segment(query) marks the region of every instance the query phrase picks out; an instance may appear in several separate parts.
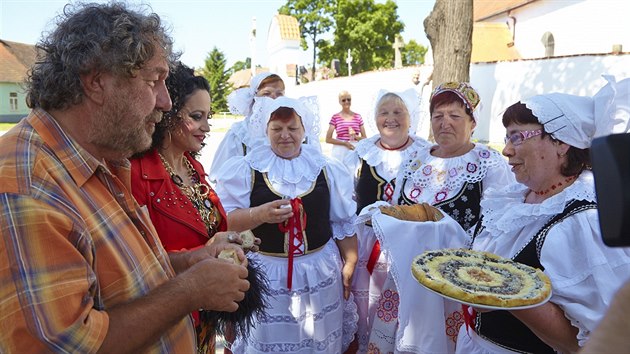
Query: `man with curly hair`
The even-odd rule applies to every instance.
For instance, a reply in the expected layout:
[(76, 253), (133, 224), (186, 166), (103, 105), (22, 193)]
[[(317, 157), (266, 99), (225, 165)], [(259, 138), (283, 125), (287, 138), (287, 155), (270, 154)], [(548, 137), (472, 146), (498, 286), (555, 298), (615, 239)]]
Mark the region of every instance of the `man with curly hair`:
[(164, 111), (170, 111), (171, 103), (165, 83), (171, 65), (179, 56), (172, 51), (172, 41), (156, 14), (132, 10), (122, 3), (68, 5), (58, 20), (56, 28), (39, 43), (40, 55), (30, 73), (27, 84), (27, 101), (33, 112), (0, 138), (0, 312), (0, 352), (13, 353), (45, 352), (86, 353), (104, 352), (191, 353), (196, 350), (196, 339), (190, 313), (201, 308), (218, 311), (235, 311), (249, 286), (246, 267), (215, 259), (223, 248), (235, 248), (240, 260), (246, 260), (241, 249), (226, 243), (216, 243), (196, 250), (167, 254), (159, 240), (145, 208), (140, 207), (131, 194), (129, 156), (149, 148), (152, 134)]

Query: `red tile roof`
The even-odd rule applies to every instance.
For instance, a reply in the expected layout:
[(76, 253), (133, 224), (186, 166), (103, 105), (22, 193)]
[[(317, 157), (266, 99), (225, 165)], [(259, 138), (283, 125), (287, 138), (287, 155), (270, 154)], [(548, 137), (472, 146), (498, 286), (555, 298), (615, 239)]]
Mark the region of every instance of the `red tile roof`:
[(519, 7), (520, 7), (537, 0), (473, 0), (473, 19), (475, 22), (484, 20), (488, 18)]
[(296, 18), (292, 16), (286, 15), (277, 14), (275, 16), (277, 20), (279, 28), (280, 36), (282, 40), (300, 40), (300, 31), (299, 24)]
[(32, 45), (2, 40), (0, 40), (0, 82), (14, 82), (16, 83), (23, 82), (26, 77), (27, 72), (35, 62), (36, 58), (36, 47)]

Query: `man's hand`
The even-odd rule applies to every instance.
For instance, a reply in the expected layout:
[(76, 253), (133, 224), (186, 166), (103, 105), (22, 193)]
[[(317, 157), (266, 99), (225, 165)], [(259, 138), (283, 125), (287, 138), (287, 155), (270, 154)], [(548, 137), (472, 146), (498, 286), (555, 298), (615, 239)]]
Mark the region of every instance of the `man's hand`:
[(245, 293), (250, 287), (249, 281), (246, 280), (248, 272), (245, 266), (233, 264), (229, 261), (220, 259), (208, 258), (195, 263), (190, 269), (180, 275), (187, 283), (190, 290), (190, 301), (195, 305), (195, 309), (201, 309), (215, 311), (222, 311), (233, 312), (238, 309), (238, 302), (244, 299)]

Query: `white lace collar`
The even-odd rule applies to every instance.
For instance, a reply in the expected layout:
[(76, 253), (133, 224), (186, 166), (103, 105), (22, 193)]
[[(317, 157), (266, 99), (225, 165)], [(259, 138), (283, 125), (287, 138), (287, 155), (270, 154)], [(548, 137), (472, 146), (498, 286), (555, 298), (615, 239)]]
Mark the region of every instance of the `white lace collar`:
[(562, 212), (568, 202), (574, 199), (579, 200), (596, 201), (593, 175), (591, 171), (583, 171), (574, 183), (559, 193), (538, 204), (532, 204), (524, 203), (525, 195), (530, 190), (519, 182), (500, 189), (490, 188), (481, 203), (483, 219), (483, 225), (493, 236), (502, 233), (511, 233), (524, 227), (541, 218), (547, 219)]
[(292, 159), (285, 159), (280, 157), (273, 152), (270, 145), (267, 143), (256, 147), (246, 155), (245, 160), (251, 168), (263, 173), (267, 173), (270, 181), (277, 184), (288, 183), (295, 184), (304, 179), (310, 182), (315, 181), (323, 167), (327, 164), (325, 156), (314, 146), (307, 144), (302, 144), (300, 155)]
[(450, 190), (458, 189), (464, 182), (475, 183), (484, 179), (487, 174), (488, 170), (502, 163), (503, 158), (500, 153), (481, 144), (476, 144), (470, 151), (463, 155), (449, 158), (443, 158), (432, 156), (430, 147), (419, 151), (408, 160), (403, 168), (403, 176), (404, 178), (413, 180), (414, 184), (423, 188), (440, 190), (445, 187)]
[(371, 166), (377, 166), (389, 160), (387, 155), (409, 154), (422, 149), (428, 146), (428, 143), (423, 139), (414, 135), (409, 135), (413, 142), (410, 146), (403, 150), (385, 150), (378, 147), (375, 143), (380, 139), (380, 135), (377, 134), (369, 138), (364, 139), (358, 142), (355, 148), (356, 153), (358, 157), (366, 161)]

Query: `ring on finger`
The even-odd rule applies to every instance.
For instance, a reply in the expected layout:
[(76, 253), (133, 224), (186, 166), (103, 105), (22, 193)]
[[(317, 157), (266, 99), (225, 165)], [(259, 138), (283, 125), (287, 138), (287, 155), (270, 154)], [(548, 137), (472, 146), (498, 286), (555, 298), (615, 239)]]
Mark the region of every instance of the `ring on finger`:
[(228, 242), (234, 242), (234, 234), (232, 233), (230, 233), (227, 238)]

